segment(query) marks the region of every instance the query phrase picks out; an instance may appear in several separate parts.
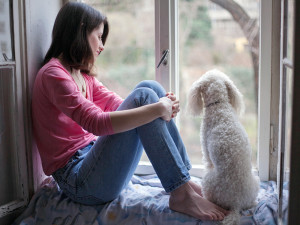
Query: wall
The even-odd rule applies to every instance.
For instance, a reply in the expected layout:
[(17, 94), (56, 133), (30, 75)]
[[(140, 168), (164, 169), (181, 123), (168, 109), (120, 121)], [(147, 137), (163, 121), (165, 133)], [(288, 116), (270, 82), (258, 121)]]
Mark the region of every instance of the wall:
[[(25, 0), (26, 28), (27, 64), (27, 88), (28, 102), (27, 107), (28, 107), (27, 111), (31, 116), (31, 111), (30, 106), (31, 100), (32, 88), (34, 83), (35, 77), (40, 67), (44, 57), (50, 45), (51, 41), (51, 35), (54, 21), (59, 10), (62, 5), (62, 0)], [(29, 140), (32, 140), (32, 143), (28, 143), (29, 149), (32, 145), (31, 152), (27, 155), (33, 155), (31, 160), (29, 156), (29, 170), (32, 169), (33, 191), (37, 191), (36, 190), (44, 178), (45, 176), (42, 169), (40, 158), (38, 151), (35, 144), (34, 138), (30, 134)], [(29, 133), (31, 133), (31, 120), (29, 117), (27, 123), (29, 127)]]

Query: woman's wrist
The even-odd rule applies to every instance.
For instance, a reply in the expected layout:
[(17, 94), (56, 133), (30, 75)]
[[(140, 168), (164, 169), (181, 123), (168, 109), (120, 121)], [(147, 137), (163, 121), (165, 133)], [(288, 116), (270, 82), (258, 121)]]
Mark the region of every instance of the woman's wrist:
[(163, 116), (164, 116), (165, 108), (164, 104), (162, 103), (164, 102), (158, 101), (160, 102), (154, 103), (156, 108), (158, 109), (156, 109), (157, 115), (158, 119), (159, 118)]

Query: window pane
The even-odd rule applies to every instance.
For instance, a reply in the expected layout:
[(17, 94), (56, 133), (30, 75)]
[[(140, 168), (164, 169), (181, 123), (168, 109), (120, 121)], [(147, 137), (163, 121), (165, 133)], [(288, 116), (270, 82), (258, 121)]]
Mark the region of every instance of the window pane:
[[(181, 107), (186, 110), (186, 96), (193, 82), (208, 70), (216, 68), (229, 75), (243, 95), (245, 104), (245, 114), (242, 116), (241, 121), (247, 131), (252, 147), (252, 156), (253, 166), (256, 166), (257, 150), (257, 92), (258, 68), (259, 14), (259, 1), (255, 0), (238, 0), (236, 1), (245, 11), (251, 19), (243, 28), (252, 27), (247, 34), (247, 38), (239, 25), (227, 10), (209, 0), (179, 0), (179, 24), (180, 80), (180, 91)], [(202, 164), (202, 158), (199, 135), (200, 131), (201, 118), (195, 118), (184, 113), (181, 113), (180, 120), (180, 131), (188, 151), (193, 164)], [(222, 1), (222, 3), (229, 4), (233, 1)], [(240, 10), (233, 10), (238, 14)], [(230, 8), (235, 7), (232, 4)]]
[[(98, 58), (96, 64), (98, 72), (98, 79), (111, 90), (117, 92), (121, 97), (125, 98), (131, 92), (138, 82), (147, 79), (155, 80), (155, 39), (154, 0), (113, 0), (109, 1), (105, 0), (87, 0), (84, 2), (103, 12), (107, 17), (109, 22), (110, 28), (109, 34), (106, 42), (105, 49)], [(147, 160), (145, 153), (141, 160)]]
[(0, 62), (11, 60), (13, 60), (12, 38), (11, 21), (11, 0), (0, 0)]

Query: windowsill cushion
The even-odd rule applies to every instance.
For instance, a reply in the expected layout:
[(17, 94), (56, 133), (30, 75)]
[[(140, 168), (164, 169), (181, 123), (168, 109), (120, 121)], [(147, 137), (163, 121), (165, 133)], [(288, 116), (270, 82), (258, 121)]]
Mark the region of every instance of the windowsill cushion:
[[(134, 175), (127, 188), (123, 190), (120, 196), (113, 201), (104, 205), (94, 206), (87, 206), (72, 202), (67, 196), (63, 194), (52, 177), (47, 178), (44, 182), (42, 186), (33, 197), (25, 211), (15, 220), (14, 225), (21, 224), (33, 225), (36, 224), (95, 224), (103, 224), (107, 225), (114, 224), (126, 224), (131, 225), (135, 224), (160, 225), (168, 224), (177, 225), (182, 225), (211, 224), (208, 222), (201, 222), (191, 217), (170, 210), (168, 206), (169, 195), (163, 189), (156, 175), (140, 176)], [(260, 190), (257, 199), (258, 204), (253, 208), (241, 212), (241, 225), (262, 224), (275, 225), (277, 217), (278, 199), (276, 183), (272, 181), (260, 183)], [(287, 216), (287, 204), (288, 194), (286, 188), (284, 191), (284, 215)], [(191, 177), (196, 182), (201, 182), (201, 178)]]

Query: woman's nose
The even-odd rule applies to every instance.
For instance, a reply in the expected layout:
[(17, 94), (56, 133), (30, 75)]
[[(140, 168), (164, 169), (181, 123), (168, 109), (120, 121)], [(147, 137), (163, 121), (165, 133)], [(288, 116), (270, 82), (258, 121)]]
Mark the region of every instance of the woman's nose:
[(101, 52), (104, 51), (104, 46), (102, 42), (101, 41), (99, 48)]

